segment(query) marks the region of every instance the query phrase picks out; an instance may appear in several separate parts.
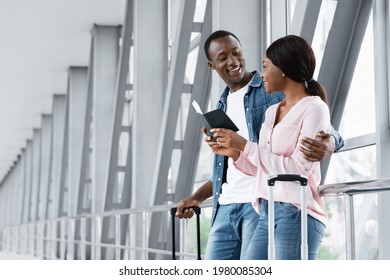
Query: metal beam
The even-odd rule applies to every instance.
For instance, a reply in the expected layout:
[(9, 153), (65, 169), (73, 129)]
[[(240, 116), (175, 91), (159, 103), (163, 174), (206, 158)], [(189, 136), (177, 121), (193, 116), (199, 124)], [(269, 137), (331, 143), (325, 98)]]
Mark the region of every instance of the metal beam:
[(323, 0), (297, 0), (295, 7), (294, 14), (291, 24), (289, 33), (292, 34), (298, 35), (304, 38), (311, 43), (313, 39), (316, 27), (321, 6)]
[[(81, 172), (83, 149), (83, 142), (85, 123), (87, 107), (87, 67), (70, 67), (68, 71), (69, 78), (68, 89), (69, 115), (68, 116), (68, 183), (67, 185), (68, 209), (67, 213), (69, 218), (77, 215), (77, 199), (79, 192), (79, 184)], [(74, 259), (74, 244), (68, 241), (67, 259)], [(73, 238), (73, 233), (69, 232), (73, 229), (68, 228), (68, 238)]]
[(270, 27), (270, 41), (272, 42), (279, 38), (284, 36), (288, 34), (289, 30), (289, 18), (287, 4), (286, 0), (274, 0), (270, 1), (270, 9), (271, 15), (270, 22), (271, 20)]
[(28, 222), (29, 210), (29, 194), (31, 190), (30, 183), (31, 182), (30, 177), (31, 179), (31, 140), (26, 141), (26, 147), (23, 152), (23, 162), (24, 170), (23, 191), (23, 197), (22, 206), (21, 221), (22, 223), (26, 223)]
[[(56, 203), (58, 206), (56, 216), (61, 217), (66, 216), (68, 211), (68, 205), (65, 204), (65, 199), (68, 191), (67, 187), (68, 181), (68, 165), (69, 157), (68, 153), (69, 149), (69, 109), (70, 105), (69, 104), (69, 84), (68, 86), (67, 95), (65, 107), (65, 120), (64, 125), (65, 127), (63, 137), (63, 151), (61, 155), (61, 162), (60, 167), (61, 165), (60, 179), (59, 177), (60, 183), (58, 197), (56, 197)], [(60, 230), (59, 228), (57, 237), (60, 238)], [(68, 78), (68, 85), (69, 83), (69, 76)]]
[[(61, 179), (62, 172), (65, 172), (66, 168), (62, 166), (64, 156), (65, 148), (64, 142), (65, 138), (66, 112), (66, 95), (55, 94), (53, 98), (52, 113), (52, 118), (51, 139), (52, 143), (50, 176), (49, 193), (48, 192), (49, 202), (47, 216), (46, 218), (51, 220), (55, 219), (60, 211), (60, 201)], [(51, 247), (50, 258), (54, 259), (57, 255), (59, 249), (58, 242), (53, 242)], [(56, 237), (60, 236), (60, 232), (57, 232), (57, 227), (52, 228), (52, 236)]]
[(33, 129), (32, 150), (32, 176), (31, 180), (32, 184), (31, 186), (30, 201), (30, 211), (29, 222), (33, 222), (37, 221), (39, 200), (40, 178), (40, 171), (41, 165), (40, 158), (41, 136), (41, 130), (36, 128), (37, 129)]
[(19, 168), (19, 182), (17, 186), (18, 191), (19, 193), (17, 197), (18, 204), (17, 214), (15, 218), (15, 225), (19, 225), (23, 223), (23, 211), (25, 206), (26, 194), (25, 185), (26, 187), (26, 165), (25, 148), (23, 148), (20, 155), (19, 156), (19, 162), (18, 160)]
[(347, 151), (351, 150), (365, 147), (375, 145), (376, 143), (376, 134), (374, 133), (370, 134), (368, 134), (360, 136), (347, 139), (344, 142), (344, 147), (339, 151)]
[[(89, 195), (92, 191), (92, 187), (91, 184), (92, 180), (91, 169), (91, 134), (92, 112), (93, 88), (93, 53), (94, 47), (92, 42), (91, 44), (89, 65), (87, 69), (87, 85), (86, 96), (85, 113), (83, 116), (82, 122), (84, 123), (82, 132), (81, 155), (80, 175), (78, 179), (76, 214), (80, 215), (84, 213), (91, 213), (92, 204)], [(75, 237), (77, 240), (79, 233), (80, 223), (76, 223), (76, 230)]]
[(62, 167), (62, 161), (64, 149), (64, 142), (66, 106), (66, 96), (57, 94), (53, 96), (52, 114), (53, 118), (52, 125), (52, 144), (51, 163), (50, 186), (50, 192), (49, 197), (51, 202), (47, 216), (48, 219), (52, 219), (57, 218), (57, 214), (59, 211), (59, 197), (61, 177)]
[(372, 7), (373, 0), (339, 0), (336, 9), (331, 29), (330, 30), (323, 57), (318, 79), (325, 87), (329, 95), (329, 102), (332, 118), (332, 123), (336, 129), (338, 129), (342, 116), (359, 53), (360, 49), (365, 33)]
[[(92, 213), (103, 213), (107, 187), (111, 147), (114, 119), (114, 114), (116, 98), (115, 92), (117, 76), (117, 69), (119, 53), (120, 26), (103, 26), (95, 25), (92, 32), (93, 42), (93, 60), (92, 79), (93, 83), (92, 126), (92, 141), (91, 145), (92, 149), (92, 184), (93, 188), (92, 197), (93, 197), (92, 208)], [(109, 233), (110, 225), (105, 217), (102, 230), (101, 241), (105, 243), (112, 243)], [(102, 259), (111, 258), (106, 255), (106, 250), (102, 250)]]
[(83, 121), (86, 117), (87, 99), (87, 67), (70, 67), (68, 73), (69, 77), (68, 92), (69, 107), (68, 124), (69, 133), (68, 138), (68, 153), (69, 157), (68, 166), (68, 174), (69, 178), (68, 183), (68, 216), (71, 217), (76, 215), (76, 205), (79, 185), (78, 184), (80, 176), (82, 153), (82, 147), (84, 134), (85, 122)]
[(41, 155), (40, 159), (41, 163), (40, 178), (40, 185), (38, 217), (39, 220), (46, 220), (48, 211), (49, 201), (49, 184), (51, 168), (51, 162), (52, 140), (51, 142), (52, 136), (51, 130), (52, 128), (52, 116), (47, 114), (42, 115), (41, 128)]
[[(388, 156), (390, 153), (390, 133), (389, 124), (390, 108), (389, 104), (390, 100), (390, 71), (389, 67), (390, 59), (390, 6), (388, 1), (382, 0), (376, 0), (374, 7), (374, 42), (375, 64), (375, 78), (376, 122), (376, 152), (377, 174), (378, 178), (390, 177), (390, 160)], [(390, 259), (390, 241), (388, 237), (390, 236), (390, 226), (388, 216), (390, 209), (389, 200), (390, 202), (390, 193), (378, 194), (378, 237), (379, 259), (387, 260)]]
[[(40, 155), (41, 129), (33, 129), (32, 148), (32, 154), (31, 177), (31, 188), (29, 200), (29, 222), (36, 222), (37, 220), (39, 200), (40, 178)], [(36, 252), (37, 246), (37, 239), (30, 239), (31, 243), (29, 245), (30, 252)], [(36, 236), (37, 230), (34, 226), (32, 234)]]
[[(171, 166), (172, 148), (174, 142), (181, 99), (182, 94), (189, 47), (193, 25), (193, 21), (196, 5), (195, 1), (182, 1), (179, 13), (178, 28), (175, 41), (177, 43), (173, 53), (165, 96), (165, 100), (161, 123), (161, 129), (157, 130), (159, 132), (158, 137), (153, 138), (158, 141), (157, 150), (155, 156), (156, 159), (154, 169), (151, 196), (149, 205), (160, 205), (166, 202), (168, 176), (169, 170)], [(161, 214), (155, 214), (152, 218), (149, 239), (149, 243), (152, 248), (158, 248), (160, 239), (164, 241), (162, 237), (156, 236), (156, 233), (161, 231), (162, 221)]]
[[(49, 185), (51, 164), (50, 159), (51, 159), (52, 143), (51, 138), (52, 120), (52, 116), (48, 114), (43, 114), (41, 122), (41, 130), (40, 153), (40, 186), (38, 195), (37, 214), (37, 219), (41, 221), (47, 220), (47, 216), (49, 203)], [(38, 251), (42, 255), (47, 256), (50, 242), (44, 239), (40, 239), (38, 242)], [(42, 226), (38, 228), (37, 236), (46, 236), (49, 228), (47, 224), (43, 224)]]
[(176, 39), (177, 45), (173, 56), (166, 94), (161, 128), (158, 140), (158, 146), (157, 157), (154, 176), (153, 189), (154, 197), (152, 198), (151, 205), (157, 205), (165, 203), (165, 196), (167, 192), (167, 186), (168, 174), (171, 162), (172, 150), (177, 124), (177, 119), (179, 111), (184, 79), (189, 46), (193, 23), (193, 17), (195, 9), (195, 3), (192, 1), (186, 1), (182, 4), (180, 25), (181, 27)]
[[(201, 121), (196, 112), (189, 105), (188, 111), (187, 122), (185, 128), (183, 144), (180, 158), (178, 164), (177, 180), (173, 182), (174, 194), (174, 201), (178, 201), (183, 198), (189, 196), (192, 192), (197, 171), (199, 155), (201, 146), (202, 134), (200, 133)], [(199, 51), (196, 66), (194, 82), (192, 89), (191, 100), (190, 104), (195, 100), (200, 104), (201, 108), (205, 111), (209, 102), (211, 85), (211, 71), (207, 65), (207, 58), (204, 53), (202, 47), (208, 37), (212, 32), (212, 8), (211, 1), (209, 1), (206, 8), (199, 46)], [(172, 239), (167, 239), (167, 247), (172, 249)], [(180, 248), (179, 238), (177, 241), (175, 248)], [(178, 219), (176, 229), (180, 229)], [(177, 231), (177, 236), (180, 234)]]
[[(123, 131), (122, 127), (124, 120), (124, 109), (126, 102), (126, 92), (128, 88), (128, 83), (127, 83), (129, 72), (130, 50), (132, 46), (133, 20), (132, 11), (133, 13), (133, 1), (128, 1), (126, 10), (125, 23), (124, 27), (122, 29), (122, 42), (119, 54), (119, 59), (117, 69), (117, 73), (114, 98), (115, 103), (113, 128), (111, 144), (109, 167), (108, 177), (106, 185), (106, 193), (104, 210), (107, 211), (115, 208), (114, 196), (116, 185), (119, 163), (119, 154), (118, 156), (120, 138), (123, 133), (129, 134), (130, 131)], [(122, 196), (121, 208), (130, 208), (130, 199), (131, 193), (127, 192), (125, 197)], [(126, 185), (125, 189), (130, 190), (132, 186)], [(128, 157), (126, 152), (126, 158)]]
[[(81, 149), (81, 155), (80, 176), (78, 176), (77, 196), (76, 197), (77, 201), (75, 206), (77, 215), (81, 215), (85, 213), (92, 213), (92, 180), (91, 143), (91, 131), (93, 99), (93, 66), (94, 48), (93, 37), (91, 40), (89, 63), (87, 70), (86, 93), (85, 113), (81, 122), (85, 125), (83, 125)], [(92, 242), (92, 228), (93, 221), (89, 220), (85, 230), (85, 237), (88, 242)], [(81, 240), (81, 221), (76, 221), (75, 225), (74, 240)], [(82, 246), (76, 246), (74, 258), (78, 259), (82, 253), (81, 250)], [(90, 259), (92, 250), (91, 246), (87, 246), (85, 253), (85, 258)]]
[[(268, 45), (267, 40), (267, 1), (249, 0), (240, 0), (239, 5), (236, 0), (220, 0), (218, 9), (212, 9), (212, 21), (214, 25), (212, 31), (223, 29), (234, 33), (239, 39), (242, 45), (245, 54), (247, 67), (250, 71), (261, 68), (262, 57)], [(217, 74), (215, 74), (216, 77), (215, 81), (217, 85), (220, 84), (219, 89), (216, 89), (214, 93), (219, 101), (220, 94), (225, 87), (226, 86)], [(277, 17), (277, 27), (279, 28), (282, 24), (283, 19), (280, 16), (281, 10), (276, 8), (275, 13), (275, 17)], [(204, 56), (203, 45), (200, 45), (200, 54)], [(270, 1), (272, 5), (277, 5), (275, 1)], [(214, 107), (216, 102), (212, 102), (212, 107)]]
[[(156, 194), (156, 190), (153, 183), (156, 169), (155, 163), (160, 160), (159, 155), (159, 151), (160, 131), (164, 129), (163, 113), (164, 101), (167, 84), (168, 60), (168, 0), (134, 0), (134, 76), (133, 121), (131, 137), (132, 147), (132, 199), (131, 203), (132, 207), (147, 207), (153, 205)], [(143, 239), (137, 233), (142, 226), (142, 219), (136, 219), (130, 223), (133, 225), (131, 233), (135, 238), (131, 241), (138, 247), (142, 246)], [(150, 33), (150, 26), (153, 26), (153, 37)], [(181, 44), (180, 40), (176, 40), (173, 44)], [(179, 82), (182, 84), (183, 79)]]
[[(133, 196), (132, 206), (137, 207), (152, 206), (157, 195), (153, 181), (155, 171), (160, 169), (154, 166), (155, 161), (160, 161), (159, 150), (162, 147), (157, 143), (161, 141), (160, 132), (165, 130), (164, 123), (165, 117), (163, 111), (164, 98), (170, 98), (165, 96), (168, 66), (167, 12), (167, 1), (153, 0), (146, 1), (142, 0), (135, 0), (134, 5), (134, 56), (135, 60), (134, 71), (134, 98), (133, 141)], [(183, 81), (185, 69), (181, 68), (183, 77), (176, 86), (180, 87)], [(154, 32), (152, 37), (149, 33), (150, 31), (149, 26), (154, 26)], [(182, 44), (181, 40), (175, 40), (175, 44), (179, 45)], [(153, 77), (153, 83), (149, 82), (151, 77)], [(172, 84), (168, 84), (168, 88), (172, 88)], [(153, 108), (153, 110), (148, 110), (145, 108)], [(171, 68), (175, 67), (173, 62)], [(186, 57), (182, 58), (186, 61)]]
[(92, 124), (93, 128), (92, 141), (93, 176), (92, 180), (95, 189), (93, 193), (94, 199), (93, 212), (100, 213), (104, 211), (104, 206), (106, 190), (106, 185), (109, 167), (111, 140), (113, 128), (115, 101), (115, 92), (119, 51), (120, 26), (102, 26), (96, 25), (93, 30), (94, 57), (93, 58), (93, 89)]
[[(105, 198), (104, 211), (108, 211), (116, 208), (127, 209), (131, 207), (131, 172), (132, 166), (131, 161), (132, 157), (131, 140), (131, 122), (128, 120), (129, 114), (132, 114), (130, 100), (126, 100), (126, 92), (133, 89), (129, 85), (128, 80), (129, 74), (130, 52), (133, 42), (132, 38), (133, 30), (133, 0), (128, 0), (127, 3), (124, 24), (122, 30), (121, 40), (122, 44), (119, 53), (119, 58), (117, 72), (114, 101), (115, 108), (114, 115), (108, 175), (106, 186), (106, 194)], [(129, 218), (125, 217), (121, 217), (121, 245), (125, 245)], [(124, 158), (124, 166), (120, 166), (119, 159), (120, 150)], [(123, 137), (129, 140), (120, 146)], [(120, 174), (123, 174), (123, 180), (119, 180)], [(128, 129), (124, 130), (122, 126), (126, 125)], [(106, 228), (103, 225), (103, 230)], [(125, 112), (125, 105), (127, 110)]]
[[(189, 196), (193, 191), (193, 187), (197, 168), (202, 136), (200, 132), (201, 125), (201, 121), (196, 112), (191, 105), (188, 112), (187, 122), (185, 128), (183, 144), (179, 166), (178, 177), (174, 189), (175, 190), (174, 201), (178, 201), (183, 198)], [(207, 4), (204, 21), (199, 46), (199, 51), (196, 66), (194, 82), (192, 89), (190, 105), (194, 99), (200, 104), (201, 108), (205, 111), (209, 102), (211, 82), (211, 71), (207, 65), (207, 58), (204, 53), (202, 48), (207, 38), (212, 32), (212, 8), (211, 1)]]

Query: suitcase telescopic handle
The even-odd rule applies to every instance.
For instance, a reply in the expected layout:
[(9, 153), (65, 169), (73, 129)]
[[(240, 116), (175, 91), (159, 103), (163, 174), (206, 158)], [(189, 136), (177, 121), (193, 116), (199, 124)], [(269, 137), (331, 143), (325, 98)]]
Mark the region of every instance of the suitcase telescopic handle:
[(299, 181), (302, 187), (307, 185), (307, 177), (302, 175), (296, 174), (279, 174), (277, 175), (269, 176), (267, 181), (269, 186), (274, 186), (276, 181)]
[[(196, 221), (197, 239), (197, 259), (201, 261), (201, 250), (200, 231), (200, 214), (201, 212), (200, 207), (196, 206), (192, 206), (192, 207), (183, 208), (183, 210), (192, 208), (194, 211), (196, 215)], [(172, 223), (172, 259), (176, 261), (176, 257), (175, 250), (176, 252), (175, 243), (175, 215), (177, 211), (177, 207), (172, 207), (170, 213), (171, 211)]]
[(269, 188), (269, 200), (268, 209), (269, 215), (268, 219), (269, 227), (268, 240), (269, 238), (268, 253), (269, 259), (275, 259), (274, 228), (274, 203), (273, 205), (274, 198), (273, 191), (273, 187), (276, 181), (288, 181), (292, 182), (295, 181), (299, 181), (301, 185), (301, 218), (301, 255), (301, 259), (308, 260), (308, 252), (307, 229), (307, 202), (306, 197), (307, 185), (308, 177), (298, 174), (278, 174), (276, 175), (269, 176), (267, 180)]

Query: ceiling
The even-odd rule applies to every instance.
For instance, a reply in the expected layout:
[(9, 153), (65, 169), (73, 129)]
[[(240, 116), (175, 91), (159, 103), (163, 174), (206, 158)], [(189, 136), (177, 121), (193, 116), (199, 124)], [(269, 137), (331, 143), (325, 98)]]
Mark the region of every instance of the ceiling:
[(93, 24), (106, 25), (117, 25), (123, 23), (126, 1), (122, 0), (0, 0), (0, 143), (0, 183), (10, 169), (26, 144), (27, 139), (32, 139), (33, 129), (41, 127), (41, 114), (51, 114), (53, 94), (65, 94), (67, 90), (67, 71), (70, 66), (88, 66), (91, 37), (91, 31)]

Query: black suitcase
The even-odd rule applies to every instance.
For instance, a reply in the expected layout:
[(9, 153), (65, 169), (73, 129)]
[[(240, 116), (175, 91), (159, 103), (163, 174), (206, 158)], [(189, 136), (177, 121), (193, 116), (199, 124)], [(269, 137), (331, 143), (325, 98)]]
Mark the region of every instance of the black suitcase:
[[(197, 241), (197, 259), (201, 261), (201, 250), (200, 231), (200, 214), (201, 212), (200, 207), (194, 206), (195, 207), (191, 207), (194, 211), (196, 215), (196, 221)], [(171, 214), (172, 220), (171, 218), (172, 230), (172, 259), (176, 261), (175, 234), (175, 214), (177, 210), (177, 207), (173, 207), (175, 208), (171, 208)], [(183, 208), (186, 209), (188, 208)]]
[(301, 260), (308, 260), (308, 253), (307, 230), (307, 201), (306, 196), (307, 188), (307, 177), (302, 175), (294, 174), (279, 174), (277, 175), (269, 176), (267, 180), (268, 186), (269, 195), (268, 204), (268, 260), (275, 260), (274, 230), (274, 206), (273, 187), (276, 181), (299, 181), (302, 187), (301, 190), (301, 248)]

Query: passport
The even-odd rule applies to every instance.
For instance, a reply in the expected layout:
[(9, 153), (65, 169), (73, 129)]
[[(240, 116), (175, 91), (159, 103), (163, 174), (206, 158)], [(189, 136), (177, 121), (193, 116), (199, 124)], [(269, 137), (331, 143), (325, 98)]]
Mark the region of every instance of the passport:
[[(238, 128), (225, 112), (221, 109), (216, 109), (205, 113), (204, 114), (200, 108), (199, 104), (194, 100), (192, 104), (194, 108), (200, 117), (202, 121), (203, 125), (206, 130), (206, 134), (210, 137), (214, 134), (210, 132), (211, 129), (216, 128), (221, 128), (230, 129), (236, 132), (236, 131), (240, 130)], [(216, 138), (211, 140), (216, 141)]]

